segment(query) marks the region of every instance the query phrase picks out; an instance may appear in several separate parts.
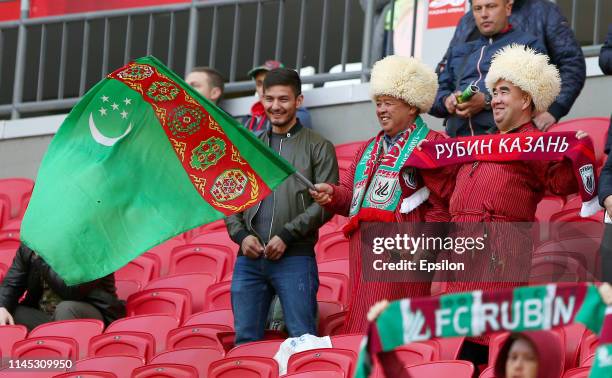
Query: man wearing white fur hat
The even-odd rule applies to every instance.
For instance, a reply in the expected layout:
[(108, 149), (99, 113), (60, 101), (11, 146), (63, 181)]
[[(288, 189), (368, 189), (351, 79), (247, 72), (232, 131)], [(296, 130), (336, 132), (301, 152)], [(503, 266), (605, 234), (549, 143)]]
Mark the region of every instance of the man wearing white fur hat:
[(360, 222), (448, 222), (447, 203), (452, 188), (446, 185), (448, 176), (443, 169), (420, 171), (405, 165), (419, 141), (445, 139), (439, 133), (429, 130), (418, 114), (428, 112), (432, 105), (438, 87), (436, 75), (433, 70), (415, 59), (397, 56), (389, 56), (375, 63), (371, 72), (370, 92), (376, 107), (376, 114), (382, 130), (360, 148), (352, 164), (349, 175), (342, 178), (340, 185), (321, 183), (315, 185), (317, 191), (310, 191), (316, 202), (331, 211), (349, 217), (349, 222), (343, 230), (350, 239), (350, 283), (351, 301), (347, 318), (345, 333), (365, 332), (367, 323), (366, 314), (371, 305), (384, 298), (392, 299), (417, 296), (429, 295), (430, 286), (428, 282), (409, 283), (401, 282), (367, 282), (363, 280), (362, 273), (360, 227)]
[[(528, 280), (533, 246), (529, 228), (512, 225), (506, 222), (535, 222), (536, 207), (547, 191), (561, 196), (574, 193), (579, 189), (572, 163), (569, 159), (552, 158), (543, 151), (541, 160), (534, 159), (533, 155), (526, 159), (524, 154), (512, 150), (496, 148), (495, 142), (503, 139), (495, 135), (465, 138), (470, 141), (479, 140), (493, 142), (491, 151), (464, 159), (457, 172), (454, 190), (450, 200), (449, 210), (452, 222), (456, 225), (453, 236), (472, 236), (474, 223), (490, 222), (486, 229), (489, 248), (486, 253), (452, 253), (438, 255), (439, 260), (448, 259), (453, 262), (466, 264), (466, 271), (453, 277), (447, 285), (447, 293), (475, 290), (491, 290), (516, 286)], [(522, 45), (512, 45), (503, 49), (494, 57), (486, 79), (486, 85), (492, 96), (491, 104), (498, 133), (514, 137), (522, 144), (526, 138), (537, 139), (541, 134), (532, 121), (535, 114), (548, 108), (560, 92), (561, 82), (557, 68), (548, 62), (548, 57)], [(486, 362), (487, 337), (467, 339), (461, 358), (481, 363), (480, 356)], [(576, 135), (577, 140), (584, 138), (586, 133), (579, 131)], [(567, 139), (574, 139), (572, 134)]]

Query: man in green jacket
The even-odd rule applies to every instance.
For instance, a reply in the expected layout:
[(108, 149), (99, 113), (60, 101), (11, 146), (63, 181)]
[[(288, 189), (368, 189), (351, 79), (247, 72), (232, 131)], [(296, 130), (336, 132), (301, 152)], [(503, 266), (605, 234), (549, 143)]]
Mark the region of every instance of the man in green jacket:
[[(229, 235), (240, 246), (239, 255), (234, 269), (231, 292), (236, 334), (236, 345), (262, 339), (266, 320), (272, 298), (276, 294), (280, 299), (286, 325), (290, 336), (295, 337), (308, 333), (316, 336), (317, 293), (319, 282), (314, 250), (318, 235), (318, 230), (331, 216), (312, 200), (305, 185), (294, 178), (289, 178), (260, 203), (239, 214), (226, 218)], [(264, 81), (264, 97), (262, 103), (273, 128), (259, 136), (260, 140), (277, 152), (312, 182), (338, 182), (338, 167), (333, 145), (315, 132), (302, 126), (296, 116), (297, 109), (303, 102), (299, 75), (293, 70), (278, 68), (269, 72)]]

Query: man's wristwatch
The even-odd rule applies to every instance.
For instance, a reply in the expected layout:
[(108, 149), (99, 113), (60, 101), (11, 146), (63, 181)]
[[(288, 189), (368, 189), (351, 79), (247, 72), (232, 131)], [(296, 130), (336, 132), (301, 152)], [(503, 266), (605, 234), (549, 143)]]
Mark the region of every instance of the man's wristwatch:
[(491, 110), (491, 106), (492, 96), (488, 93), (486, 93), (484, 94), (485, 98), (485, 102), (484, 109), (488, 111)]

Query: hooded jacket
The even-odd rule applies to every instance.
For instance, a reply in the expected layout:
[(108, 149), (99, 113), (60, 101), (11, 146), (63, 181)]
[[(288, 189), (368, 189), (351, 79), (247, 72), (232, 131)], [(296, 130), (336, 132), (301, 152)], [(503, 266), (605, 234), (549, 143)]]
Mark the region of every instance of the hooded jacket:
[[(515, 0), (510, 18), (510, 22), (515, 29), (534, 35), (539, 39), (551, 61), (559, 69), (562, 81), (561, 93), (548, 110), (557, 121), (568, 113), (583, 88), (586, 78), (586, 66), (584, 56), (581, 48), (577, 41), (568, 21), (562, 14), (559, 6), (548, 0)], [(456, 29), (453, 37), (449, 45), (449, 49), (438, 66), (438, 75), (446, 65), (450, 47), (476, 39), (480, 36), (471, 10), (462, 17)]]
[(494, 365), (495, 376), (501, 378), (506, 377), (505, 367), (506, 363), (512, 343), (520, 336), (525, 338), (530, 341), (538, 356), (538, 367), (537, 378), (558, 378), (563, 375), (565, 358), (559, 338), (556, 334), (550, 331), (532, 331), (510, 336), (503, 344)]

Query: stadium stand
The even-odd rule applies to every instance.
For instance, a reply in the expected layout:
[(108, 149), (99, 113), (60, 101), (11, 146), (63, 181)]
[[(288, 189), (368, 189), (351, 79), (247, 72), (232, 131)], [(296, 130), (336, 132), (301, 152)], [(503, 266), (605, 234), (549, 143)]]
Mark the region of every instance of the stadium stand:
[(92, 357), (79, 360), (74, 365), (74, 372), (87, 371), (96, 371), (109, 372), (115, 374), (118, 378), (129, 377), (133, 370), (144, 365), (143, 359), (135, 356), (105, 356), (101, 357)]
[(188, 365), (167, 363), (162, 363), (158, 364), (151, 364), (135, 369), (132, 373), (131, 378), (198, 378), (198, 372), (196, 368)]
[(50, 336), (38, 337), (28, 338), (24, 340), (18, 341), (13, 345), (10, 357), (16, 359), (40, 358), (59, 359), (64, 359), (77, 360), (79, 356), (78, 344), (76, 340), (70, 337)]
[(27, 335), (27, 330), (25, 326), (21, 325), (6, 325), (0, 328), (0, 358), (8, 356), (11, 356), (11, 352), (13, 345), (17, 342), (25, 339)]
[(76, 319), (74, 320), (70, 320), (56, 321), (40, 325), (34, 329), (29, 333), (28, 338), (35, 338), (33, 337), (43, 338), (47, 336), (60, 336), (60, 337), (68, 335), (77, 342), (79, 350), (79, 359), (88, 356), (88, 346), (91, 339), (96, 336), (101, 335), (104, 329), (104, 324), (102, 321), (95, 319)]
[(177, 317), (180, 321), (184, 321), (191, 313), (191, 294), (187, 289), (177, 288), (145, 289), (130, 296), (127, 301), (127, 317), (138, 315), (153, 314), (165, 314)]
[(203, 311), (204, 309), (206, 299), (205, 296), (206, 290), (217, 281), (217, 276), (211, 273), (190, 273), (186, 274), (179, 274), (158, 278), (148, 283), (144, 290), (155, 289), (187, 289), (190, 293), (192, 313)]
[(115, 356), (122, 355), (141, 357), (145, 362), (150, 360), (156, 351), (155, 343), (155, 339), (152, 334), (145, 332), (123, 331), (119, 332), (108, 332), (94, 337), (90, 340), (89, 347), (89, 357)]
[(133, 316), (117, 320), (109, 325), (106, 330), (105, 333), (116, 332), (121, 332), (126, 331), (130, 332), (135, 331), (146, 332), (152, 334), (155, 339), (157, 353), (166, 349), (165, 344), (169, 331), (179, 326), (179, 320), (175, 317), (167, 315), (142, 315), (140, 316)]
[(215, 324), (196, 324), (194, 325), (187, 325), (174, 329), (169, 332), (166, 344), (166, 348), (169, 350), (181, 348), (198, 347), (205, 347), (214, 348), (225, 355), (225, 351), (217, 335), (220, 332), (232, 332), (232, 328), (228, 326)]
[(213, 378), (238, 378), (242, 377), (263, 378), (275, 378), (279, 376), (279, 368), (277, 363), (274, 359), (254, 356), (242, 356), (240, 357), (225, 358), (214, 362), (209, 366), (208, 377)]
[(222, 354), (215, 348), (208, 348), (199, 347), (195, 348), (181, 348), (168, 351), (162, 352), (153, 357), (151, 363), (159, 364), (160, 363), (176, 363), (191, 366), (196, 368), (200, 378), (204, 378), (207, 377), (208, 368), (211, 363), (222, 358)]
[(296, 353), (290, 356), (287, 368), (287, 373), (295, 373), (320, 370), (327, 370), (336, 371), (340, 373), (344, 373), (349, 376), (353, 375), (354, 370), (357, 359), (357, 354), (351, 350), (336, 348), (319, 348)]

